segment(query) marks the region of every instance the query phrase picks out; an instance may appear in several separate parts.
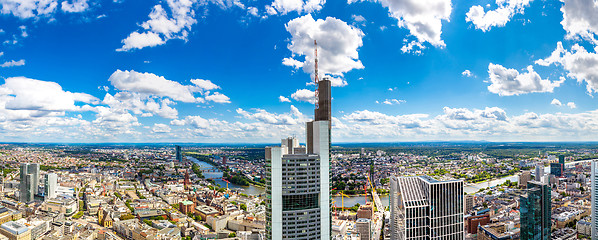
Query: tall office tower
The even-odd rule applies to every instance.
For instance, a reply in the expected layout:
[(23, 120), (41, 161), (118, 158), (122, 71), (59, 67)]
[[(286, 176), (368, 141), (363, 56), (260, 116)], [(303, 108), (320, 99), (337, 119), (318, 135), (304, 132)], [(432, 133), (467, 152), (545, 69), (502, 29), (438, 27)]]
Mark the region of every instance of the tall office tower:
[(393, 176), (390, 181), (391, 185), (390, 200), (390, 205), (391, 217), (390, 221), (391, 227), (391, 239), (404, 240), (428, 239), (433, 240), (448, 239), (463, 240), (465, 236), (464, 225), (463, 180), (451, 180), (439, 181), (428, 176), (408, 177), (397, 177)]
[(565, 156), (564, 155), (560, 155), (558, 156), (559, 160), (559, 163), (563, 164), (564, 167), (565, 161)]
[(33, 192), (34, 194), (38, 194), (39, 192), (38, 187), (39, 189), (39, 181), (40, 169), (40, 165), (37, 163), (34, 163), (30, 164), (28, 169), (28, 173), (32, 175), (33, 187)]
[(178, 162), (182, 162), (182, 158), (181, 147), (178, 145), (175, 146), (176, 152), (176, 159)]
[(535, 181), (529, 181), (527, 188), (527, 193), (520, 197), (520, 211), (521, 229), (520, 234), (521, 240), (546, 240), (550, 239), (551, 227), (551, 197), (550, 199), (551, 190), (547, 183), (543, 183)]
[(591, 161), (591, 239), (598, 239), (598, 161), (594, 160), (596, 161)]
[(522, 188), (527, 186), (527, 181), (528, 183), (531, 179), (531, 172), (529, 171), (523, 171), (523, 172), (519, 174), (519, 187)]
[[(266, 164), (267, 202), (267, 214), (266, 238), (273, 240), (287, 239), (306, 240), (316, 239), (329, 240), (331, 231), (329, 171), (330, 141), (330, 110), (316, 111), (316, 120), (306, 123), (307, 148), (300, 147), (296, 139), (292, 138), (283, 139), (280, 147), (267, 147), (265, 155)], [(318, 103), (330, 105), (330, 98), (329, 89), (327, 94), (321, 94)], [(324, 79), (320, 83), (321, 89), (330, 86), (330, 80)], [(318, 106), (317, 109), (325, 109), (327, 106)]]
[(44, 195), (46, 200), (52, 198), (56, 198), (57, 180), (57, 174), (55, 173), (48, 173), (45, 178), (44, 185), (45, 194)]
[(561, 177), (563, 175), (564, 165), (560, 163), (550, 163), (550, 174), (556, 177)]
[(541, 182), (544, 174), (544, 165), (541, 163), (537, 163), (535, 169), (535, 181)]

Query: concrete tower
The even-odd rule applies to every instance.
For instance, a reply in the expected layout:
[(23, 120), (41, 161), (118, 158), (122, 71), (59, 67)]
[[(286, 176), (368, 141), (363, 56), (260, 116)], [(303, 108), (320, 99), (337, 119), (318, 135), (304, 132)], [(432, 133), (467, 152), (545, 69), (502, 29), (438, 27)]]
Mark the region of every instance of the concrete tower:
[(319, 89), (326, 93), (320, 93), (318, 104), (323, 104), (316, 107), (315, 120), (306, 123), (307, 148), (300, 147), (297, 140), (293, 138), (282, 139), (281, 147), (266, 147), (267, 195), (267, 215), (266, 238), (274, 240), (285, 239), (307, 240), (314, 239), (329, 240), (331, 231), (329, 169), (331, 129), (330, 124), (330, 82), (327, 78), (319, 82)]

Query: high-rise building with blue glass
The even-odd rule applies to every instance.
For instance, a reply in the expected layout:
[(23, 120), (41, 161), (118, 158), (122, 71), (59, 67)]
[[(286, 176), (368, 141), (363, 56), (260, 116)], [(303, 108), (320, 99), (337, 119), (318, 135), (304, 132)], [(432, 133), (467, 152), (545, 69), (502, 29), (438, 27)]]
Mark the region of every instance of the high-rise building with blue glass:
[(520, 236), (521, 240), (546, 240), (550, 239), (551, 229), (551, 189), (548, 184), (535, 181), (528, 182), (526, 193), (520, 197), (520, 217), (521, 225)]

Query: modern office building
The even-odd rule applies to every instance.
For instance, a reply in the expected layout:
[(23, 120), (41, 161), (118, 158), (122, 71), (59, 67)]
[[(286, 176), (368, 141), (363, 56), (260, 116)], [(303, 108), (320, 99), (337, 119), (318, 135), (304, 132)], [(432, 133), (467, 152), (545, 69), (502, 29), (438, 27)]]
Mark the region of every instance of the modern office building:
[(595, 160), (591, 162), (591, 216), (591, 239), (598, 239), (598, 161)]
[(535, 169), (535, 181), (541, 182), (544, 175), (544, 165), (541, 163), (537, 163)]
[(461, 240), (465, 238), (464, 225), (464, 209), (463, 180), (449, 180), (439, 181), (428, 176), (408, 177), (396, 177), (394, 176), (390, 178), (390, 206), (391, 216), (390, 220), (391, 228), (391, 239), (402, 240), (431, 239), (429, 240), (452, 239), (457, 239)]
[(564, 164), (558, 163), (551, 163), (550, 166), (550, 174), (556, 177), (561, 177), (563, 173), (564, 168)]
[(372, 231), (371, 220), (366, 218), (358, 218), (356, 222), (356, 227), (359, 234), (359, 239), (362, 240), (370, 240)]
[(31, 232), (29, 228), (25, 225), (21, 223), (15, 221), (11, 221), (0, 225), (0, 233), (5, 236), (9, 238), (11, 240), (28, 240), (32, 239), (31, 236)]
[(467, 213), (473, 210), (474, 206), (475, 195), (465, 195), (465, 199), (464, 203), (465, 207), (465, 213)]
[(20, 201), (25, 203), (32, 202), (34, 199), (35, 194), (37, 194), (37, 190), (39, 181), (39, 164), (22, 163), (20, 166), (20, 192), (19, 190), (20, 197)]
[(266, 183), (268, 187), (266, 192), (267, 212), (266, 239), (278, 240), (283, 239), (303, 240), (312, 239), (329, 240), (331, 230), (329, 173), (330, 139), (330, 80), (324, 79), (318, 83), (320, 93), (315, 112), (315, 120), (306, 123), (307, 147), (301, 147), (295, 138), (283, 139), (280, 147), (267, 147), (265, 155), (266, 165)]
[(47, 201), (47, 199), (56, 198), (57, 181), (57, 174), (55, 173), (48, 173), (45, 178), (44, 183), (44, 192), (45, 190), (44, 196)]
[(526, 194), (522, 195), (520, 199), (521, 240), (546, 240), (550, 239), (551, 229), (551, 190), (547, 183), (545, 183), (534, 181), (529, 181), (527, 187)]
[(181, 146), (177, 145), (175, 147), (176, 155), (176, 159), (178, 162), (182, 162), (182, 159)]

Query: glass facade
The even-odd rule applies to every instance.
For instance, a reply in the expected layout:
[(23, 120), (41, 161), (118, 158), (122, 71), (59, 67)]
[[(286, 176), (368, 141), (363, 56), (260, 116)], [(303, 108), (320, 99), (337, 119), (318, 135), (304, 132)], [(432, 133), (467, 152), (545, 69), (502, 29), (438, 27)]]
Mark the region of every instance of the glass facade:
[(549, 186), (543, 183), (533, 181), (528, 183), (527, 188), (527, 195), (521, 196), (520, 200), (521, 240), (546, 240), (550, 239), (551, 219), (551, 201), (550, 196), (551, 190)]

